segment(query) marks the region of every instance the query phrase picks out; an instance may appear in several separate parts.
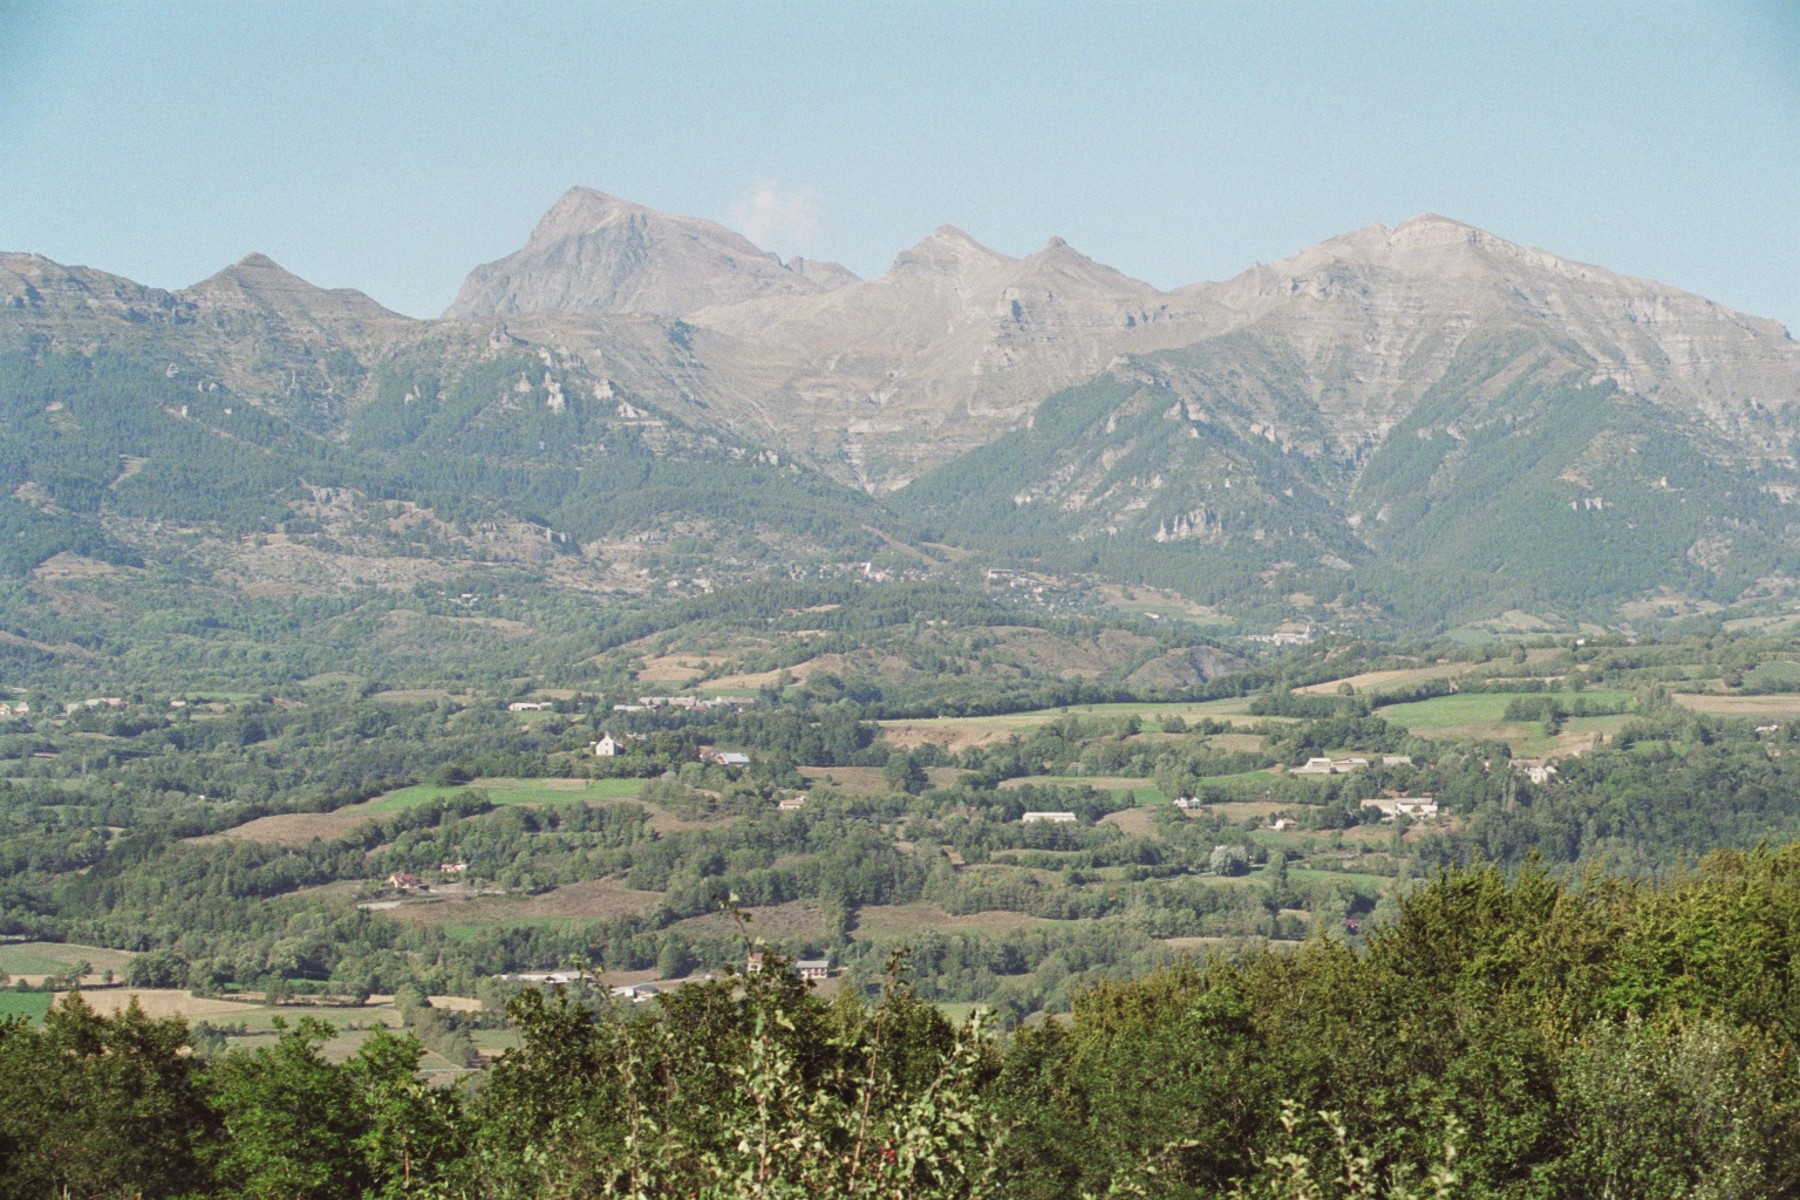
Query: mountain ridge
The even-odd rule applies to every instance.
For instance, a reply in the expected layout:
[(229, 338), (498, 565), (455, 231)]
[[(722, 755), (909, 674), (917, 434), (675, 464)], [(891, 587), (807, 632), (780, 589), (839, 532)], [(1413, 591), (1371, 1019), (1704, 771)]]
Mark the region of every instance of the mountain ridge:
[[(119, 354), (140, 365), (167, 412), (241, 442), (236, 400), (277, 420), (255, 434), (273, 459), (238, 476), (269, 480), (253, 511), (338, 512), (316, 493), (391, 495), (439, 512), (437, 533), (497, 520), (534, 570), (630, 587), (631, 537), (782, 547), (792, 561), (872, 555), (945, 537), (983, 558), (1160, 585), (1213, 601), (1351, 620), (1386, 611), (1412, 621), (1506, 605), (1590, 611), (1672, 594), (1671, 611), (1774, 602), (1800, 590), (1800, 460), (1800, 348), (1782, 327), (1670, 287), (1555, 256), (1435, 214), (1351, 231), (1227, 279), (1163, 291), (1089, 258), (1057, 237), (1023, 258), (1000, 253), (946, 224), (896, 254), (888, 270), (865, 281), (832, 264), (780, 259), (714, 222), (665, 215), (591, 189), (572, 189), (545, 214), (519, 252), (473, 270), (452, 316), (416, 322), (351, 289), (319, 289), (256, 253), (177, 293), (31, 255), (0, 255), (0, 349), (30, 356)], [(87, 510), (124, 542), (140, 535), (111, 519), (104, 473), (57, 502), (48, 441), (68, 419), (32, 420), (12, 440), (35, 523)], [(143, 444), (108, 440), (103, 453), (137, 462), (128, 488), (141, 515), (164, 476), (156, 446), (213, 446), (147, 415)], [(761, 551), (725, 557), (752, 571), (779, 567)], [(1585, 566), (1569, 547), (1599, 537), (1606, 548)], [(1550, 530), (1542, 553), (1512, 532)], [(181, 391), (220, 398), (192, 411)]]

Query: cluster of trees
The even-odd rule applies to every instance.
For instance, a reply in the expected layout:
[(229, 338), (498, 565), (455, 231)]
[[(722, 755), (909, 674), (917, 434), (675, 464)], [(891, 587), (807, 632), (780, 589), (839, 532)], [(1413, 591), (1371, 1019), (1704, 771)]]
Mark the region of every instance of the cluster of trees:
[[(1561, 884), (1537, 867), (1449, 869), (1403, 898), (1395, 921), (1356, 946), (1318, 935), (1298, 950), (1176, 962), (1137, 979), (1081, 989), (1071, 1017), (994, 1035), (978, 1019), (959, 1029), (892, 977), (874, 1007), (849, 986), (827, 1003), (781, 968), (689, 986), (628, 1012), (582, 986), (520, 993), (508, 1009), (521, 1041), (471, 1090), (420, 1083), (418, 1041), (379, 1030), (351, 1060), (334, 1066), (319, 1051), (328, 1029), (307, 1021), (264, 1049), (193, 1055), (181, 1021), (99, 1016), (71, 997), (34, 1029), (16, 1018), (0, 1026), (0, 1196), (589, 1195), (1008, 1197), (1029, 1200), (1105, 1194), (1169, 1197), (1632, 1197), (1643, 1200), (1800, 1195), (1800, 996), (1800, 845), (1712, 856), (1696, 871), (1655, 886), (1598, 876)], [(940, 940), (920, 947), (929, 958), (958, 953)]]

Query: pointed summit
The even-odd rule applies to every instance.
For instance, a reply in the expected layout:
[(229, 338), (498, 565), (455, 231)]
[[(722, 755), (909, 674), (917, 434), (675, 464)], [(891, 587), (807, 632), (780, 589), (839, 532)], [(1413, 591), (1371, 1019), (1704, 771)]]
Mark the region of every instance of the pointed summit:
[(1020, 262), (1019, 282), (1043, 281), (1047, 285), (1052, 281), (1060, 281), (1063, 286), (1079, 288), (1085, 298), (1093, 299), (1101, 295), (1145, 297), (1155, 294), (1155, 287), (1087, 257), (1060, 237), (1051, 237), (1043, 249)]
[(682, 316), (703, 308), (771, 296), (815, 294), (831, 287), (818, 276), (788, 269), (776, 255), (762, 250), (735, 232), (705, 219), (667, 215), (592, 189), (577, 187), (566, 192), (538, 222), (525, 246), (514, 254), (471, 271), (446, 317), (481, 318), (537, 311), (573, 313), (628, 313)]
[(291, 319), (298, 318), (315, 323), (338, 322), (407, 321), (356, 289), (322, 289), (286, 270), (267, 255), (254, 251), (232, 265), (183, 290), (178, 294), (202, 310), (229, 311), (255, 311)]
[(963, 275), (1016, 261), (979, 243), (959, 228), (947, 224), (940, 226), (924, 238), (896, 256), (890, 268), (890, 274), (903, 275), (912, 274)]

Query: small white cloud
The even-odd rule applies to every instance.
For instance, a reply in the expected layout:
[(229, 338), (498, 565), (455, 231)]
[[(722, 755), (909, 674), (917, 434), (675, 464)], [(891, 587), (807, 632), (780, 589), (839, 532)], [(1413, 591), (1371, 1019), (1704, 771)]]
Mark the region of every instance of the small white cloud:
[(763, 180), (758, 182), (750, 192), (733, 205), (730, 211), (730, 223), (759, 246), (804, 247), (809, 243), (817, 225), (816, 199), (810, 191), (788, 187), (776, 181)]

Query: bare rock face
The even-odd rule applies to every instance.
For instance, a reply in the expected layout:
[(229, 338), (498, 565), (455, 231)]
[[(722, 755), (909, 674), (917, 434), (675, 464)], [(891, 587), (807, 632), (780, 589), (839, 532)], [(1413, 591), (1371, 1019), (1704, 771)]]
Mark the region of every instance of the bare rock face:
[(1034, 255), (1018, 260), (983, 246), (955, 227), (943, 226), (897, 256), (885, 275), (811, 298), (773, 298), (701, 309), (688, 317), (693, 323), (758, 345), (780, 380), (766, 404), (780, 412), (767, 431), (799, 454), (810, 452), (829, 469), (872, 490), (892, 490), (923, 469), (1023, 423), (1046, 395), (1098, 374), (1122, 351), (1167, 348), (1206, 334), (1182, 303), (1171, 304), (1154, 288), (1082, 256), (1058, 238)]
[(874, 492), (902, 487), (921, 472), (1030, 422), (1043, 398), (1130, 359), (1234, 334), (1261, 339), (1292, 368), (1291, 386), (1316, 406), (1321, 449), (1353, 454), (1385, 437), (1442, 377), (1464, 348), (1520, 333), (1554, 344), (1569, 361), (1669, 408), (1691, 411), (1721, 434), (1785, 454), (1787, 430), (1770, 416), (1800, 401), (1800, 349), (1777, 324), (1743, 316), (1676, 289), (1559, 258), (1435, 215), (1356, 231), (1230, 279), (1163, 292), (1079, 254), (1058, 238), (1025, 259), (999, 253), (946, 225), (900, 253), (882, 276), (863, 282), (836, 264), (781, 260), (712, 222), (668, 216), (589, 190), (575, 188), (546, 215), (521, 252), (472, 272), (449, 316), (522, 315), (580, 340), (570, 325), (623, 314), (680, 317), (692, 330), (669, 362), (691, 379), (682, 390), (734, 433), (768, 442)]
[[(1058, 238), (1023, 259), (1000, 253), (945, 225), (898, 254), (882, 276), (864, 281), (836, 263), (778, 258), (714, 222), (665, 214), (579, 187), (557, 201), (516, 254), (473, 270), (447, 315), (560, 350), (579, 356), (592, 374), (659, 402), (684, 419), (763, 444), (875, 493), (899, 489), (924, 472), (1032, 422), (1047, 396), (1105, 374), (1153, 378), (1193, 413), (1225, 400), (1254, 415), (1263, 435), (1308, 454), (1359, 458), (1390, 436), (1474, 346), (1551, 347), (1557, 363), (1698, 422), (1750, 461), (1787, 461), (1800, 434), (1800, 348), (1777, 323), (1745, 316), (1673, 288), (1567, 260), (1435, 215), (1351, 232), (1225, 281), (1162, 291), (1084, 256)], [(408, 321), (355, 291), (317, 289), (256, 254), (191, 288), (171, 293), (29, 255), (0, 255), (0, 332), (75, 346), (122, 327), (163, 327), (202, 364), (250, 393), (292, 389), (293, 371), (265, 375), (260, 365), (304, 348), (316, 392), (336, 397), (360, 387), (356, 372), (325, 367), (350, 355), (364, 370), (401, 344), (464, 344), (448, 325)], [(1268, 371), (1225, 370), (1218, 355), (1162, 363), (1156, 355), (1235, 337)]]
[(1517, 244), (1447, 218), (1425, 214), (1391, 229), (1376, 225), (1328, 240), (1280, 262), (1256, 267), (1222, 284), (1199, 284), (1176, 292), (1210, 309), (1219, 332), (1248, 329), (1293, 349), (1305, 367), (1303, 382), (1345, 444), (1382, 435), (1442, 376), (1461, 347), (1514, 332), (1532, 332), (1626, 391), (1670, 408), (1688, 410), (1728, 435), (1751, 435), (1745, 421), (1800, 402), (1800, 347), (1778, 323), (1736, 313), (1701, 297)]
[(827, 291), (854, 278), (846, 269), (831, 263), (788, 265), (726, 228), (702, 219), (666, 215), (583, 187), (567, 192), (537, 225), (524, 249), (472, 271), (445, 317), (478, 318), (542, 311), (601, 314), (626, 313), (679, 316), (709, 305), (733, 303), (765, 296), (805, 296)]
[(25, 253), (0, 253), (0, 315), (8, 328), (37, 331), (46, 327), (69, 332), (88, 326), (105, 327), (117, 322), (140, 324), (170, 320), (182, 307), (178, 298), (168, 292), (87, 267), (62, 265), (42, 256)]

